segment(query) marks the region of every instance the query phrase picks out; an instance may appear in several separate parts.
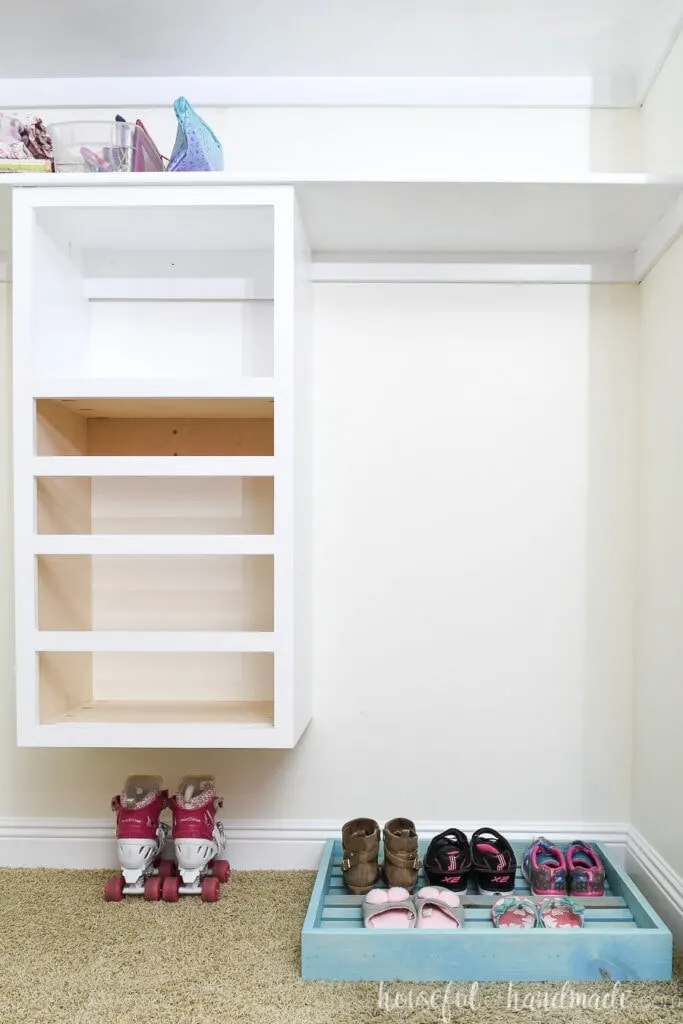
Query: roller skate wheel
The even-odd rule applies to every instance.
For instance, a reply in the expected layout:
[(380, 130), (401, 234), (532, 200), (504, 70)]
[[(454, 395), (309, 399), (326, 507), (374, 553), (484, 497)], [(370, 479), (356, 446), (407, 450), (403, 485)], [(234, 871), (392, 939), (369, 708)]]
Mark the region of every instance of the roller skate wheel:
[(179, 899), (179, 892), (180, 880), (178, 876), (173, 875), (167, 877), (162, 880), (162, 899), (167, 902), (177, 902)]
[(219, 883), (227, 883), (229, 880), (231, 872), (231, 868), (229, 862), (226, 860), (213, 860), (211, 867), (211, 872), (213, 877), (218, 879)]
[(175, 862), (170, 859), (160, 859), (157, 866), (158, 873), (159, 877), (163, 879), (171, 876), (175, 874), (176, 868)]
[(162, 888), (164, 879), (158, 875), (156, 876), (151, 876), (145, 880), (144, 891), (144, 899), (150, 901), (159, 901), (162, 896)]
[(212, 876), (207, 876), (202, 880), (201, 893), (202, 900), (206, 902), (215, 902), (219, 900), (220, 896), (220, 883), (217, 877), (210, 875)]
[(106, 901), (115, 902), (119, 902), (123, 900), (124, 896), (123, 890), (124, 884), (124, 880), (122, 875), (118, 875), (107, 880), (105, 887), (104, 897)]

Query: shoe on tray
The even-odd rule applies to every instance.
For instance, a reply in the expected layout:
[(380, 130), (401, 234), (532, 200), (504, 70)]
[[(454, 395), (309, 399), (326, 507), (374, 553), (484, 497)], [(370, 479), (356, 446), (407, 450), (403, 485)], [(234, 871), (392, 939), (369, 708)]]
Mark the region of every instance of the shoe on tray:
[(451, 930), (461, 927), (464, 921), (464, 914), (458, 895), (441, 887), (427, 886), (421, 888), (414, 897), (410, 895), (405, 887), (392, 887), (388, 889), (372, 889), (364, 898), (362, 905), (363, 922), (366, 928), (393, 929), (406, 929), (415, 928), (434, 930)]
[(565, 856), (562, 850), (541, 836), (528, 846), (523, 857), (522, 872), (534, 894), (552, 896), (563, 896), (567, 894), (567, 864)]
[(378, 823), (370, 818), (358, 818), (345, 823), (342, 829), (342, 873), (347, 890), (354, 895), (365, 895), (372, 889), (379, 877), (379, 865), (378, 860), (380, 835)]
[(554, 929), (579, 928), (584, 927), (584, 908), (568, 895), (556, 897), (550, 897), (541, 901), (538, 906), (537, 910), (539, 926), (548, 929)]
[(467, 892), (469, 879), (472, 871), (472, 859), (469, 841), (464, 833), (456, 828), (451, 828), (434, 837), (430, 842), (423, 861), (424, 872), (431, 885), (445, 888), (457, 893)]
[(500, 898), (492, 907), (492, 917), (495, 928), (534, 928), (559, 929), (584, 927), (584, 908), (569, 896), (548, 897), (535, 904), (530, 898), (522, 896)]
[(363, 923), (366, 928), (397, 929), (407, 929), (416, 927), (417, 913), (414, 900), (406, 889), (402, 887), (392, 887), (388, 889), (373, 889), (366, 894), (362, 904)]
[(386, 823), (383, 834), (384, 844), (384, 858), (382, 871), (388, 887), (404, 887), (411, 893), (417, 882), (420, 863), (418, 855), (418, 838), (414, 822), (405, 818), (395, 818)]
[(472, 835), (470, 843), (473, 870), (479, 893), (485, 895), (507, 895), (513, 893), (515, 885), (516, 867), (516, 860), (514, 852), (508, 840), (493, 828), (483, 826)]
[(503, 929), (512, 928), (527, 929), (536, 927), (538, 923), (537, 906), (529, 897), (514, 895), (499, 898), (493, 905), (491, 909), (492, 920), (495, 927)]
[(464, 923), (464, 912), (458, 895), (448, 889), (437, 886), (425, 886), (418, 891), (414, 898), (417, 914), (416, 928), (428, 930), (451, 930), (462, 927)]
[(603, 896), (605, 891), (605, 871), (599, 857), (593, 848), (579, 839), (569, 844), (566, 851), (566, 859), (568, 875), (568, 888), (572, 895), (582, 897)]

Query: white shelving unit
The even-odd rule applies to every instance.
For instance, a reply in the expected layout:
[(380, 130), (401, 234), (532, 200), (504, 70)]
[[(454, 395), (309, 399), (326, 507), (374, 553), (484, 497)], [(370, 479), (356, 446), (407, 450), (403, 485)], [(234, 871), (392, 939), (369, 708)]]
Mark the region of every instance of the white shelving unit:
[(307, 498), (308, 254), (292, 187), (124, 188), (115, 185), (106, 189), (46, 187), (16, 191), (13, 210), (16, 643), (19, 742), (30, 746), (292, 747), (310, 719)]
[(309, 464), (308, 287), (309, 281), (641, 282), (683, 229), (683, 179), (627, 174), (501, 179), (482, 170), (480, 179), (240, 181), (228, 174), (117, 176), (53, 175), (0, 181), (0, 197), (14, 191), (13, 237), (17, 684), (19, 743), (31, 745), (281, 747), (294, 746), (310, 718)]

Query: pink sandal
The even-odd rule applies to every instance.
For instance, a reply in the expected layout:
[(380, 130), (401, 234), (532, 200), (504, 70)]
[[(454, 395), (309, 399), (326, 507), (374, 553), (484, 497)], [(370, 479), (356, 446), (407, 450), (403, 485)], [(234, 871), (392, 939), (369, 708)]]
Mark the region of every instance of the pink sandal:
[(362, 909), (365, 928), (407, 929), (416, 927), (416, 912), (415, 905), (407, 889), (400, 887), (392, 887), (388, 889), (371, 889), (363, 899)]
[(417, 920), (416, 927), (423, 929), (452, 929), (462, 927), (464, 920), (464, 912), (457, 894), (445, 888), (434, 886), (427, 886), (420, 889), (415, 896), (415, 905), (417, 909)]

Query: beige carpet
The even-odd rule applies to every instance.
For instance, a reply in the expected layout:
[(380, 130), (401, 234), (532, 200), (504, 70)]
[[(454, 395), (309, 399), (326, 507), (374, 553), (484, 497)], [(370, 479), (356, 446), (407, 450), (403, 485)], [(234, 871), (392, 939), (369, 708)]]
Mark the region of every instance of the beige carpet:
[[(134, 898), (117, 905), (104, 903), (101, 895), (107, 873), (97, 872), (0, 870), (0, 1024), (238, 1024), (359, 1024), (453, 1020), (484, 1024), (518, 1024), (522, 1021), (611, 1022), (683, 1022), (683, 984), (623, 986), (628, 996), (624, 1010), (569, 1009), (549, 1011), (537, 1002), (559, 991), (561, 986), (517, 985), (518, 1011), (508, 1007), (508, 990), (506, 985), (485, 985), (476, 993), (474, 1009), (458, 1009), (452, 990), (450, 1007), (442, 1013), (444, 986), (404, 983), (385, 986), (381, 998), (378, 984), (304, 983), (299, 978), (299, 936), (314, 878), (314, 872), (237, 873), (225, 889), (221, 902), (211, 906), (191, 897), (176, 905), (150, 904)], [(610, 995), (610, 985), (574, 985), (580, 993)], [(683, 964), (677, 960), (677, 982), (683, 982)], [(463, 1002), (469, 986), (457, 985)], [(423, 1004), (433, 995), (434, 1010)], [(406, 1009), (412, 995), (414, 1009)]]

